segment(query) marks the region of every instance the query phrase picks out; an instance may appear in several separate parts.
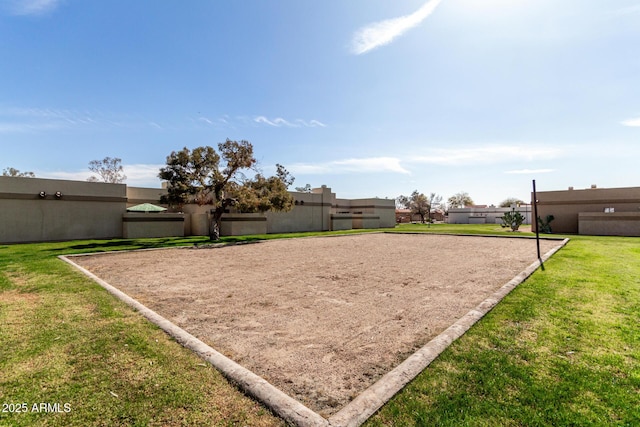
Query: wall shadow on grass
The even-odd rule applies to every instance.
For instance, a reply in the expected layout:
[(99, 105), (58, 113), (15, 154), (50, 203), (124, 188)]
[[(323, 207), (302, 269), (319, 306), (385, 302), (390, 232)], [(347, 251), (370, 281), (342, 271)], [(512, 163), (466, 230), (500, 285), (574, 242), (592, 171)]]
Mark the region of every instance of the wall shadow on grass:
[(91, 252), (103, 252), (115, 250), (147, 249), (178, 246), (188, 246), (192, 244), (209, 243), (209, 238), (193, 239), (167, 238), (158, 238), (156, 239), (122, 239), (102, 241), (89, 241), (58, 248), (51, 250), (58, 252), (64, 251)]
[(178, 238), (131, 239), (119, 239), (100, 241), (85, 241), (58, 248), (51, 249), (50, 252), (74, 252), (78, 253), (93, 252), (103, 252), (124, 250), (151, 249), (173, 247), (212, 247), (227, 244), (235, 244), (254, 243), (265, 239), (261, 237), (253, 236), (235, 236), (223, 237), (218, 240), (211, 240), (205, 236), (196, 236), (198, 237)]

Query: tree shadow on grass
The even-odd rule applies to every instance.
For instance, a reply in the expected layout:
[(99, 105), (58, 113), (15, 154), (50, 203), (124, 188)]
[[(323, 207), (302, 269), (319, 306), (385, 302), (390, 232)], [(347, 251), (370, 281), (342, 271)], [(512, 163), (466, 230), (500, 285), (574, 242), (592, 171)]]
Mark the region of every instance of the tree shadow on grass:
[(52, 249), (53, 252), (69, 251), (88, 252), (101, 252), (134, 249), (146, 249), (167, 247), (180, 246), (186, 246), (198, 242), (192, 239), (188, 240), (170, 238), (163, 238), (159, 239), (124, 239), (97, 241), (88, 241)]
[(253, 243), (264, 239), (260, 237), (250, 236), (236, 236), (222, 237), (221, 239), (214, 241), (204, 236), (180, 238), (127, 239), (120, 239), (100, 241), (90, 241), (80, 242), (67, 246), (51, 249), (51, 252), (74, 252), (78, 253), (91, 252), (104, 252), (125, 250), (148, 249), (175, 247), (207, 247), (222, 246), (226, 244), (234, 244)]
[(209, 249), (222, 248), (228, 246), (244, 245), (251, 244), (255, 244), (260, 243), (266, 241), (265, 239), (256, 237), (251, 238), (239, 239), (220, 239), (220, 240), (201, 243), (196, 243), (190, 248), (197, 249)]

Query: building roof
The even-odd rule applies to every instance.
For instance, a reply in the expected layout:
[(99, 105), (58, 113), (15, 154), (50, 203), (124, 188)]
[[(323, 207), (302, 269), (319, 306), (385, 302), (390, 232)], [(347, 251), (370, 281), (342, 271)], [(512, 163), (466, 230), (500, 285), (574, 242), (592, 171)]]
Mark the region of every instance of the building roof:
[(166, 211), (167, 209), (163, 207), (151, 204), (152, 203), (145, 203), (137, 205), (127, 208), (128, 213), (129, 212), (146, 212), (144, 213), (153, 212), (159, 212)]

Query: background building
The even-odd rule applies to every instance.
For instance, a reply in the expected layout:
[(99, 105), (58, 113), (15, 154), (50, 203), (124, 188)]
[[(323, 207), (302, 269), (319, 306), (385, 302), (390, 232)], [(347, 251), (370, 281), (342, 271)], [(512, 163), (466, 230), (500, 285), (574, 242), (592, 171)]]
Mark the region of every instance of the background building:
[(550, 223), (552, 233), (564, 233), (600, 235), (640, 236), (640, 187), (616, 188), (597, 188), (594, 184), (591, 188), (574, 190), (571, 186), (568, 190), (558, 191), (537, 192), (538, 204), (538, 217), (544, 220), (551, 214), (554, 218)]
[(514, 208), (486, 207), (479, 207), (451, 208), (448, 212), (448, 223), (453, 224), (501, 224), (503, 215), (513, 209), (519, 212), (525, 217), (524, 224), (531, 224), (532, 214), (532, 205), (524, 204)]
[[(209, 230), (207, 213), (212, 206), (185, 205), (181, 213), (127, 213), (126, 208), (143, 203), (160, 204), (160, 197), (167, 192), (163, 189), (130, 187), (124, 184), (116, 184), (31, 178), (6, 177), (0, 176), (0, 242), (4, 243), (90, 239), (126, 238), (207, 235)], [(290, 192), (295, 201), (294, 208), (289, 212), (267, 212), (263, 214), (247, 214), (230, 212), (222, 216), (222, 235), (258, 234), (393, 227), (395, 223), (395, 200), (371, 198), (367, 199), (338, 199), (329, 187), (324, 186), (309, 193)]]

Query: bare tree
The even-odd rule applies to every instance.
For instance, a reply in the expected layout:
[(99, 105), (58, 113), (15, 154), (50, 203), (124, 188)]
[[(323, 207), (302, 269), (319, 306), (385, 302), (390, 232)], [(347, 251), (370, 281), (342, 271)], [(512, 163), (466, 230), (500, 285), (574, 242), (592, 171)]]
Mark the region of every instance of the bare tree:
[(428, 216), (428, 222), (430, 223), (432, 222), (431, 217), (431, 212), (435, 209), (437, 209), (441, 207), (442, 200), (442, 196), (438, 195), (435, 193), (430, 193), (429, 197), (428, 198), (429, 207)]
[(121, 164), (121, 158), (116, 158), (106, 157), (102, 160), (92, 160), (89, 164), (89, 170), (99, 176), (97, 177), (93, 175), (87, 179), (87, 181), (94, 182), (117, 183), (123, 183), (127, 178), (123, 171), (123, 167)]
[(295, 187), (295, 190), (298, 192), (306, 193), (310, 193), (312, 192), (312, 188), (310, 184), (307, 184), (303, 187)]
[(10, 167), (3, 169), (2, 176), (17, 177), (23, 177), (34, 178), (36, 177), (34, 173), (29, 171), (21, 172), (18, 170), (14, 168)]
[(448, 204), (449, 208), (462, 208), (475, 204), (467, 192), (459, 192), (452, 196), (448, 200)]
[(499, 206), (500, 207), (511, 207), (511, 205), (515, 205), (519, 206), (523, 204), (525, 204), (525, 202), (515, 197), (509, 197), (501, 202)]

